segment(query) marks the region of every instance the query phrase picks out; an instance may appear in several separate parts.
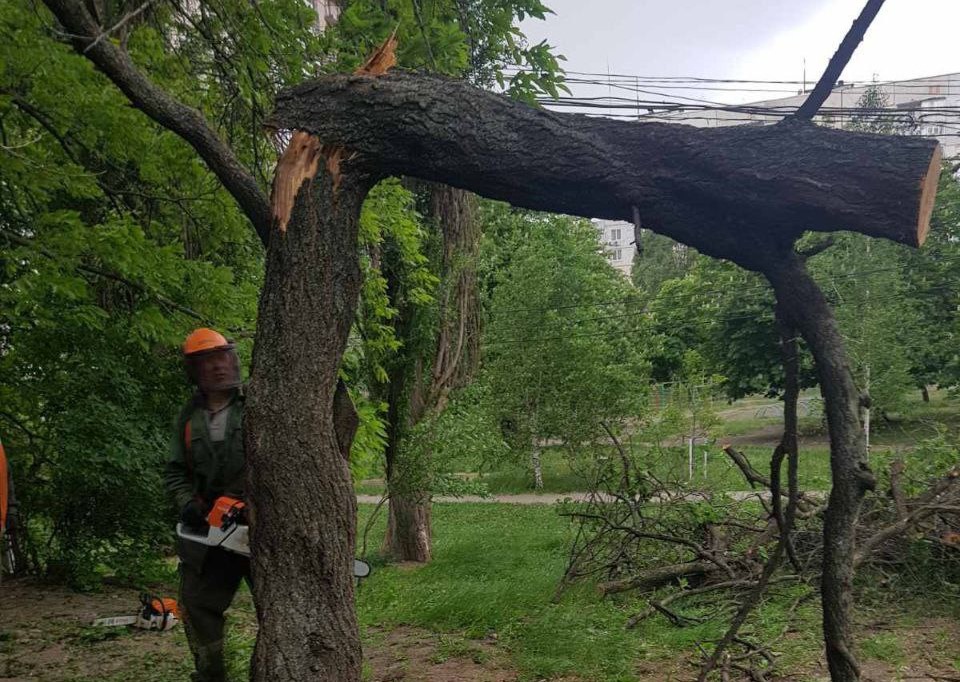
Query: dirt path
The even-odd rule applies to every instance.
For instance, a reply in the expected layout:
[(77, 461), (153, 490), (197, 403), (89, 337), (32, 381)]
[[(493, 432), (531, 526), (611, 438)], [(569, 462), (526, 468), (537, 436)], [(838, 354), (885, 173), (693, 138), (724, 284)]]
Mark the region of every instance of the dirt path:
[[(133, 613), (138, 602), (138, 591), (110, 586), (96, 594), (81, 594), (29, 580), (16, 580), (0, 584), (0, 682), (167, 682), (189, 678), (190, 656), (180, 625), (169, 632), (149, 632), (128, 628), (96, 628), (89, 626), (94, 618)], [(370, 682), (512, 682), (519, 678), (493, 640), (470, 640), (454, 635), (442, 635), (416, 628), (404, 627), (390, 629), (364, 628), (364, 651)], [(241, 591), (231, 610), (227, 646), (235, 663), (233, 679), (240, 680), (238, 673), (256, 630), (251, 598)], [(164, 595), (175, 595), (174, 588), (167, 588)]]

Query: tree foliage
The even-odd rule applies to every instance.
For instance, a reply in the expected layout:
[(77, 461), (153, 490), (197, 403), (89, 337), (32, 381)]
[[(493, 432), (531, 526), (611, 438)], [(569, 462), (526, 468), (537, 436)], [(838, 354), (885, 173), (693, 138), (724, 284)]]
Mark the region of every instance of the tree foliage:
[(609, 265), (598, 243), (597, 230), (588, 222), (565, 217), (515, 212), (501, 205), (491, 208), (498, 220), (512, 225), (512, 230), (499, 229), (500, 243), (486, 243), (501, 255), (487, 256), (492, 262), (510, 260), (500, 274), (488, 274), (488, 286), (494, 285), (489, 300), (489, 317), (483, 374), (501, 431), (516, 453), (527, 453), (536, 442), (556, 439), (575, 447), (601, 436), (604, 422), (616, 426), (638, 413), (646, 395), (649, 368), (640, 342), (649, 331), (639, 297), (626, 280)]
[[(131, 570), (169, 535), (158, 474), (169, 434), (170, 419), (188, 391), (175, 349), (189, 328), (203, 324), (244, 333), (252, 328), (260, 276), (260, 249), (234, 203), (183, 142), (144, 119), (88, 62), (54, 39), (51, 20), (45, 13), (12, 1), (0, 3), (1, 64), (0, 79), (0, 244), (0, 424), (17, 480), (28, 531), (24, 538), (33, 568), (55, 573), (76, 584), (89, 585), (99, 570)], [(147, 24), (127, 38), (130, 51), (186, 92), (192, 79), (177, 63), (162, 60), (158, 32)]]

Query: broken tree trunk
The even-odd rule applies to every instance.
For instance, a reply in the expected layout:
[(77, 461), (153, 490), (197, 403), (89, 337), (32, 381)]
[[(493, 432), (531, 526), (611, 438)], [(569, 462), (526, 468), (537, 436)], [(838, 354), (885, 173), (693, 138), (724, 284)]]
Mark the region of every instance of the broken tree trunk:
[(310, 679), (359, 680), (362, 660), (355, 612), (352, 570), (357, 506), (347, 461), (351, 420), (337, 414), (336, 406), (350, 405), (348, 397), (338, 392), (338, 371), (358, 300), (360, 277), (356, 244), (360, 207), (372, 182), (363, 171), (346, 163), (338, 190), (329, 172), (322, 169), (312, 182), (309, 175), (300, 188), (286, 230), (275, 229), (268, 247), (266, 277), (261, 299), (245, 427), (252, 522), (252, 586), (259, 627), (251, 674), (252, 680), (293, 681)]
[(323, 78), (280, 93), (274, 124), (309, 131), (326, 141), (347, 145), (371, 158), (383, 172), (433, 179), (528, 208), (631, 221), (638, 213), (648, 227), (714, 257), (722, 257), (767, 275), (790, 318), (785, 321), (800, 331), (814, 352), (829, 421), (833, 486), (825, 519), (822, 587), (827, 654), (833, 681), (859, 680), (859, 668), (853, 654), (851, 592), (854, 564), (854, 528), (865, 491), (872, 485), (859, 417), (860, 401), (831, 309), (792, 248), (804, 231), (855, 231), (913, 246), (922, 244), (929, 228), (942, 155), (936, 141), (898, 136), (881, 136), (826, 129), (798, 120), (773, 126), (705, 129), (665, 124), (624, 122), (542, 111), (446, 79), (397, 73), (381, 79), (341, 76)]
[(342, 144), (369, 156), (385, 172), (435, 180), (527, 208), (631, 221), (636, 206), (645, 226), (715, 257), (727, 258), (750, 269), (762, 271), (766, 254), (778, 245), (789, 244), (806, 230), (851, 230), (915, 246), (925, 239), (937, 185), (941, 154), (936, 141), (904, 136), (882, 136), (827, 129), (803, 122), (786, 122), (775, 126), (702, 129), (680, 125), (628, 122), (543, 111), (457, 81), (431, 76), (392, 73), (382, 77), (329, 76), (281, 92), (272, 119), (274, 126), (312, 131), (326, 142)]

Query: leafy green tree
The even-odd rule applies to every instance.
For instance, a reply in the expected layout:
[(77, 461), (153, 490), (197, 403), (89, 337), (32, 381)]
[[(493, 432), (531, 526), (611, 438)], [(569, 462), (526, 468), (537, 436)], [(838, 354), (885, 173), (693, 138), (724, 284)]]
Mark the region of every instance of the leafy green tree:
[(868, 390), (874, 407), (879, 415), (900, 411), (905, 393), (915, 384), (910, 375), (910, 339), (917, 331), (919, 321), (913, 304), (906, 295), (905, 274), (905, 249), (895, 244), (866, 239), (859, 235), (839, 235), (832, 247), (811, 262), (811, 270), (826, 291), (831, 292), (836, 303), (835, 309), (858, 385)]
[(489, 326), (485, 344), (484, 377), (505, 437), (517, 456), (532, 456), (535, 484), (539, 483), (536, 460), (541, 442), (556, 439), (575, 449), (603, 434), (603, 422), (615, 427), (639, 412), (646, 395), (649, 368), (639, 349), (648, 329), (639, 297), (627, 281), (609, 265), (599, 246), (595, 228), (588, 222), (566, 217), (512, 212), (510, 217), (515, 229), (509, 240), (498, 248), (510, 250), (509, 263), (498, 279), (489, 304)]
[(927, 385), (950, 387), (960, 384), (960, 354), (957, 350), (957, 340), (960, 336), (960, 313), (957, 284), (960, 280), (960, 187), (955, 168), (948, 165), (941, 172), (939, 192), (931, 223), (931, 230), (924, 248), (919, 251), (904, 251), (903, 295), (910, 307), (912, 319), (917, 325), (905, 335), (905, 348), (910, 360), (910, 373), (916, 387), (920, 389), (924, 398), (928, 400)]
[[(48, 17), (17, 2), (0, 2), (0, 139), (0, 246), (0, 424), (21, 494), (27, 567), (88, 587), (103, 570), (135, 574), (168, 538), (172, 525), (158, 479), (172, 416), (188, 392), (176, 348), (189, 329), (204, 324), (241, 332), (252, 329), (261, 268), (260, 251), (235, 203), (181, 140), (144, 120), (87, 62), (51, 37)], [(129, 49), (147, 62), (155, 60), (170, 83), (189, 90), (181, 64), (158, 59), (159, 32), (145, 25), (126, 38)]]

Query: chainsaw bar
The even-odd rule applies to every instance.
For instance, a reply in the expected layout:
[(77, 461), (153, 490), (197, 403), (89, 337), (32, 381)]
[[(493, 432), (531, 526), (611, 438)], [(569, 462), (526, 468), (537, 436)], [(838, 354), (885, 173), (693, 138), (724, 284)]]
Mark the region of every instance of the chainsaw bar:
[(136, 624), (139, 616), (117, 616), (97, 619), (93, 621), (92, 626), (97, 627), (127, 626)]

